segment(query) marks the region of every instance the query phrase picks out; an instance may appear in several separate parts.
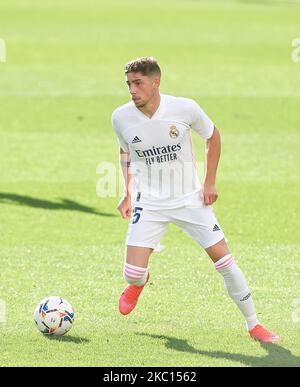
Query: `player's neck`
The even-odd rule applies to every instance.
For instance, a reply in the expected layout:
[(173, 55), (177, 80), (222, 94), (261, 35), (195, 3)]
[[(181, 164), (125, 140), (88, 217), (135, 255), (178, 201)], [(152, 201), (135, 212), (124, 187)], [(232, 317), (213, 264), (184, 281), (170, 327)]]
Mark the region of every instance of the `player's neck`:
[(145, 105), (143, 107), (139, 108), (140, 111), (148, 117), (151, 118), (155, 113), (158, 109), (160, 105), (161, 97), (159, 93), (157, 93), (157, 94), (153, 96), (149, 102)]

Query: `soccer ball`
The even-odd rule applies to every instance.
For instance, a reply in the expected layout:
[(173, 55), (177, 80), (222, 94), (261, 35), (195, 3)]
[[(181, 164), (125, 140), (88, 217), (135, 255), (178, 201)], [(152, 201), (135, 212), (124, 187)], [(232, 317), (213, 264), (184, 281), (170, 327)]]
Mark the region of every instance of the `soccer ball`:
[(36, 324), (39, 331), (46, 335), (56, 335), (58, 336), (63, 335), (70, 330), (73, 324), (74, 318), (74, 314), (72, 306), (68, 302), (62, 298), (58, 297), (48, 297), (39, 302), (35, 310), (34, 315), (34, 320)]

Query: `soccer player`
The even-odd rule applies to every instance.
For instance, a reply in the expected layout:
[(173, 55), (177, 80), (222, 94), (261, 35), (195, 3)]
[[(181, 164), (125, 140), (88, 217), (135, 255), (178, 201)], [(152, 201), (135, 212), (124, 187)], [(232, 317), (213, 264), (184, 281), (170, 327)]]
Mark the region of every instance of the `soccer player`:
[[(266, 330), (258, 320), (252, 297), (245, 278), (228, 248), (223, 231), (214, 213), (212, 205), (218, 198), (216, 187), (216, 176), (220, 153), (221, 143), (219, 130), (196, 102), (190, 99), (160, 94), (159, 90), (161, 75), (160, 67), (153, 57), (144, 57), (128, 62), (125, 67), (125, 76), (132, 101), (116, 109), (112, 115), (112, 124), (120, 146), (120, 159), (125, 185), (124, 194), (118, 206), (119, 211), (124, 219), (130, 219), (126, 243), (126, 255), (124, 265), (124, 278), (129, 285), (124, 289), (119, 301), (119, 312), (126, 316), (135, 308), (139, 297), (149, 278), (148, 263), (151, 252), (159, 250), (161, 240), (170, 222), (177, 225), (203, 247), (211, 259), (218, 273), (223, 277), (228, 293), (243, 314), (251, 338), (266, 343), (279, 341), (279, 336)], [(196, 171), (191, 138), (191, 130), (195, 130), (206, 142), (206, 171), (203, 185), (200, 184)]]

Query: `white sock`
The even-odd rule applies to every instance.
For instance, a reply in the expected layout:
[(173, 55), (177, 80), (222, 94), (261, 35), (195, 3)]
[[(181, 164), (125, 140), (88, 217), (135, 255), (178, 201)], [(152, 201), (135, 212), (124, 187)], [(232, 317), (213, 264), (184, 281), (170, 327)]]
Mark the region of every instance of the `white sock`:
[(142, 286), (146, 283), (148, 274), (148, 269), (132, 265), (125, 262), (124, 267), (124, 279), (125, 279), (127, 283), (138, 286)]
[(252, 297), (248, 287), (247, 282), (242, 272), (237, 265), (232, 255), (228, 254), (216, 262), (215, 263), (215, 267), (218, 272), (223, 276), (226, 287), (229, 295), (234, 301), (239, 308), (243, 315), (246, 321), (248, 330), (251, 330), (255, 325), (259, 324), (256, 313)]

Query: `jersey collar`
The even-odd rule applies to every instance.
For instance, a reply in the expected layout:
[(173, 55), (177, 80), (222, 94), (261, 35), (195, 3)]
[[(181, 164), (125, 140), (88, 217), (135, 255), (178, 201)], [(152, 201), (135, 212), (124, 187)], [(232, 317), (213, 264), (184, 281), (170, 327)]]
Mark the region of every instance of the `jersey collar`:
[(164, 95), (160, 94), (160, 103), (157, 109), (153, 115), (151, 116), (153, 117), (149, 117), (142, 112), (142, 111), (137, 108), (133, 102), (132, 101), (135, 111), (139, 114), (146, 120), (153, 120), (159, 118), (161, 115), (163, 111), (164, 105)]

